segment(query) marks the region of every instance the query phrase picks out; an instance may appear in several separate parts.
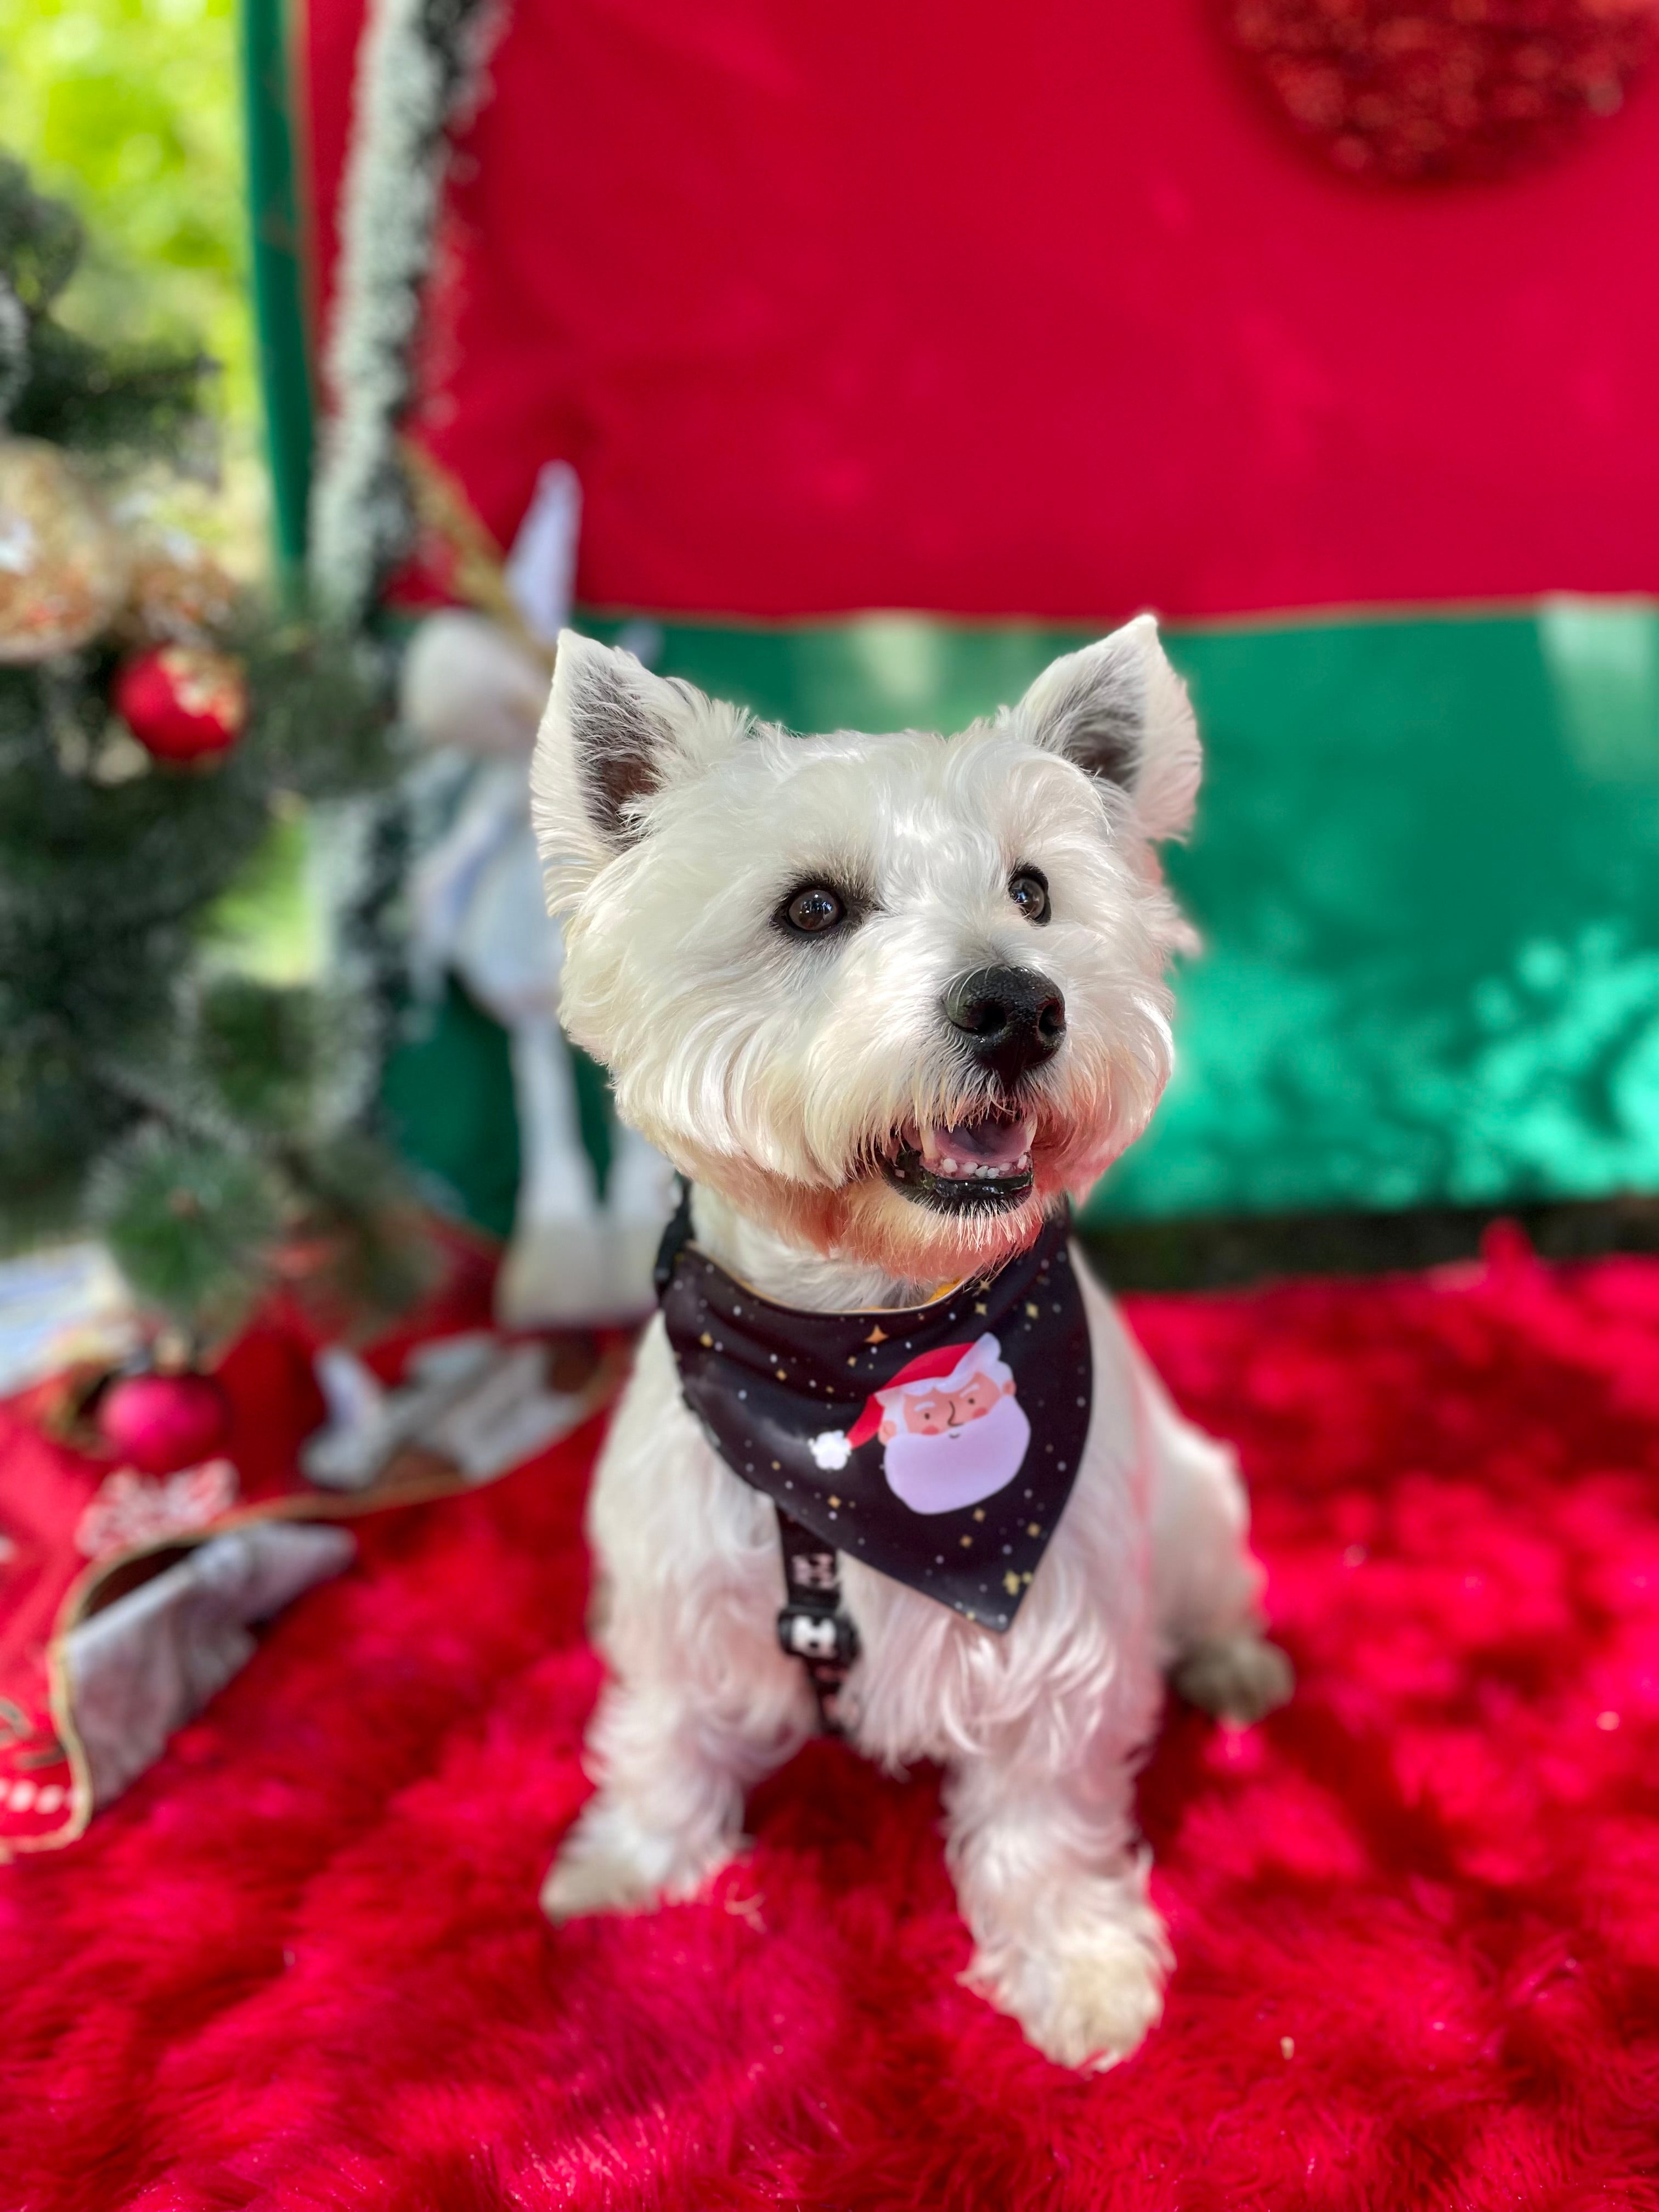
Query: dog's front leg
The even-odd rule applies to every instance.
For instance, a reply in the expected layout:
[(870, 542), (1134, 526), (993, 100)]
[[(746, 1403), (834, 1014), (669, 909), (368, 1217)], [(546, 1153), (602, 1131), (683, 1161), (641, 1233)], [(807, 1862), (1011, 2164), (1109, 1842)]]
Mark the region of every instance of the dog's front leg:
[(740, 1841), (745, 1790), (794, 1747), (799, 1729), (778, 1733), (721, 1721), (672, 1684), (623, 1681), (608, 1686), (589, 1735), (586, 1759), (600, 1785), (568, 1838), (542, 1891), (542, 1909), (556, 1922), (592, 1912), (635, 1911), (691, 1896), (730, 1858)]
[(1108, 2067), (1133, 2052), (1161, 2014), (1164, 1980), (1173, 1960), (1163, 1924), (1147, 1894), (1148, 1854), (1133, 1843), (1130, 1763), (1092, 1746), (1073, 1771), (1033, 1772), (1028, 1747), (1018, 1742), (1004, 1753), (987, 1753), (955, 1766), (947, 1781), (948, 1850), (961, 1909), (977, 1944), (967, 1979), (989, 2002), (1015, 2017), (1036, 2047), (1066, 2066)]
[(603, 1595), (597, 1634), (611, 1673), (588, 1735), (584, 1761), (599, 1787), (564, 1844), (541, 1894), (544, 1909), (556, 1921), (599, 1911), (629, 1911), (693, 1894), (731, 1855), (740, 1839), (745, 1790), (794, 1751), (813, 1723), (812, 1699), (801, 1666), (779, 1650), (775, 1624), (783, 1587), (775, 1508), (719, 1461), (685, 1408), (659, 1317), (648, 1327), (597, 1472), (588, 1522)]

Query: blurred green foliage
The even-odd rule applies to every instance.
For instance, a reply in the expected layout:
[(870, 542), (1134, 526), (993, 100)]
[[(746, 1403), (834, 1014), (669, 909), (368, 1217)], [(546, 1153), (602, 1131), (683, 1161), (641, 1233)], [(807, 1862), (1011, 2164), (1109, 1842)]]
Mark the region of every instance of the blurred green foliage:
[(82, 214), (88, 233), (88, 256), (65, 308), (68, 318), (101, 339), (144, 337), (204, 345), (224, 368), (219, 401), (234, 453), (251, 447), (257, 410), (252, 339), (246, 293), (246, 236), (234, 0), (0, 0), (0, 144), (25, 160), (41, 189), (59, 193)]

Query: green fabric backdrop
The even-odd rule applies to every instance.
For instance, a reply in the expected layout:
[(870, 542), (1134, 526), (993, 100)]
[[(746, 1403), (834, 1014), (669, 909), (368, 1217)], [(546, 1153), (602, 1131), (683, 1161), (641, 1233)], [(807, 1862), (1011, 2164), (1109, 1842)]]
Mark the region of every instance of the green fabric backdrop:
[[(1195, 837), (1170, 868), (1207, 945), (1179, 976), (1179, 1071), (1152, 1129), (1096, 1194), (1093, 1218), (1506, 1202), (1659, 1188), (1659, 616), (1645, 603), (1563, 601), (1519, 611), (1175, 629), (1168, 642), (1196, 698), (1210, 762)], [(955, 726), (1020, 690), (1046, 659), (1084, 634), (1030, 626), (969, 628), (925, 618), (877, 617), (804, 629), (664, 623), (656, 665), (799, 728)], [(450, 1006), (436, 1035), (392, 1065), (388, 1093), (412, 1152), (438, 1168), (479, 1218), (501, 1226), (512, 1180), (500, 1126), (504, 1058), (481, 1051), (477, 1015)]]

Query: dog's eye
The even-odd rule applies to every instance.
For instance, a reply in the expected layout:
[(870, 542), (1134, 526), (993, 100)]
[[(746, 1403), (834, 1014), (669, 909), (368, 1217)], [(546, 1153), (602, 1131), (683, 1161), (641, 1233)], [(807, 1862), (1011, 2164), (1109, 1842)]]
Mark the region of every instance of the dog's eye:
[(789, 928), (799, 933), (817, 935), (833, 929), (845, 919), (846, 908), (842, 897), (829, 886), (820, 884), (806, 887), (794, 893), (783, 906), (781, 918)]
[(1015, 872), (1009, 882), (1009, 896), (1028, 921), (1039, 924), (1046, 923), (1050, 915), (1049, 894), (1046, 879), (1040, 871), (1026, 866)]

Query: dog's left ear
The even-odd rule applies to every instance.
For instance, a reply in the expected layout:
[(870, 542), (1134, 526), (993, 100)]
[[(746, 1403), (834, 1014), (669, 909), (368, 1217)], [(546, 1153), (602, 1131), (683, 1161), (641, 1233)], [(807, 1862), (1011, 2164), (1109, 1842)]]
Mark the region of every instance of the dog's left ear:
[(1182, 837), (1190, 826), (1203, 764), (1195, 720), (1184, 686), (1163, 651), (1154, 617), (1143, 614), (1098, 642), (1054, 660), (1032, 684), (1016, 710), (1035, 742), (1064, 755), (1091, 775), (1118, 786), (1133, 799), (1146, 836), (1154, 840)]
[(747, 720), (739, 710), (714, 702), (684, 681), (658, 677), (633, 655), (567, 629), (560, 634), (551, 690), (539, 730), (532, 771), (532, 818), (552, 897), (568, 897), (605, 863), (644, 835), (643, 817), (652, 798), (667, 785), (696, 773), (732, 748)]

